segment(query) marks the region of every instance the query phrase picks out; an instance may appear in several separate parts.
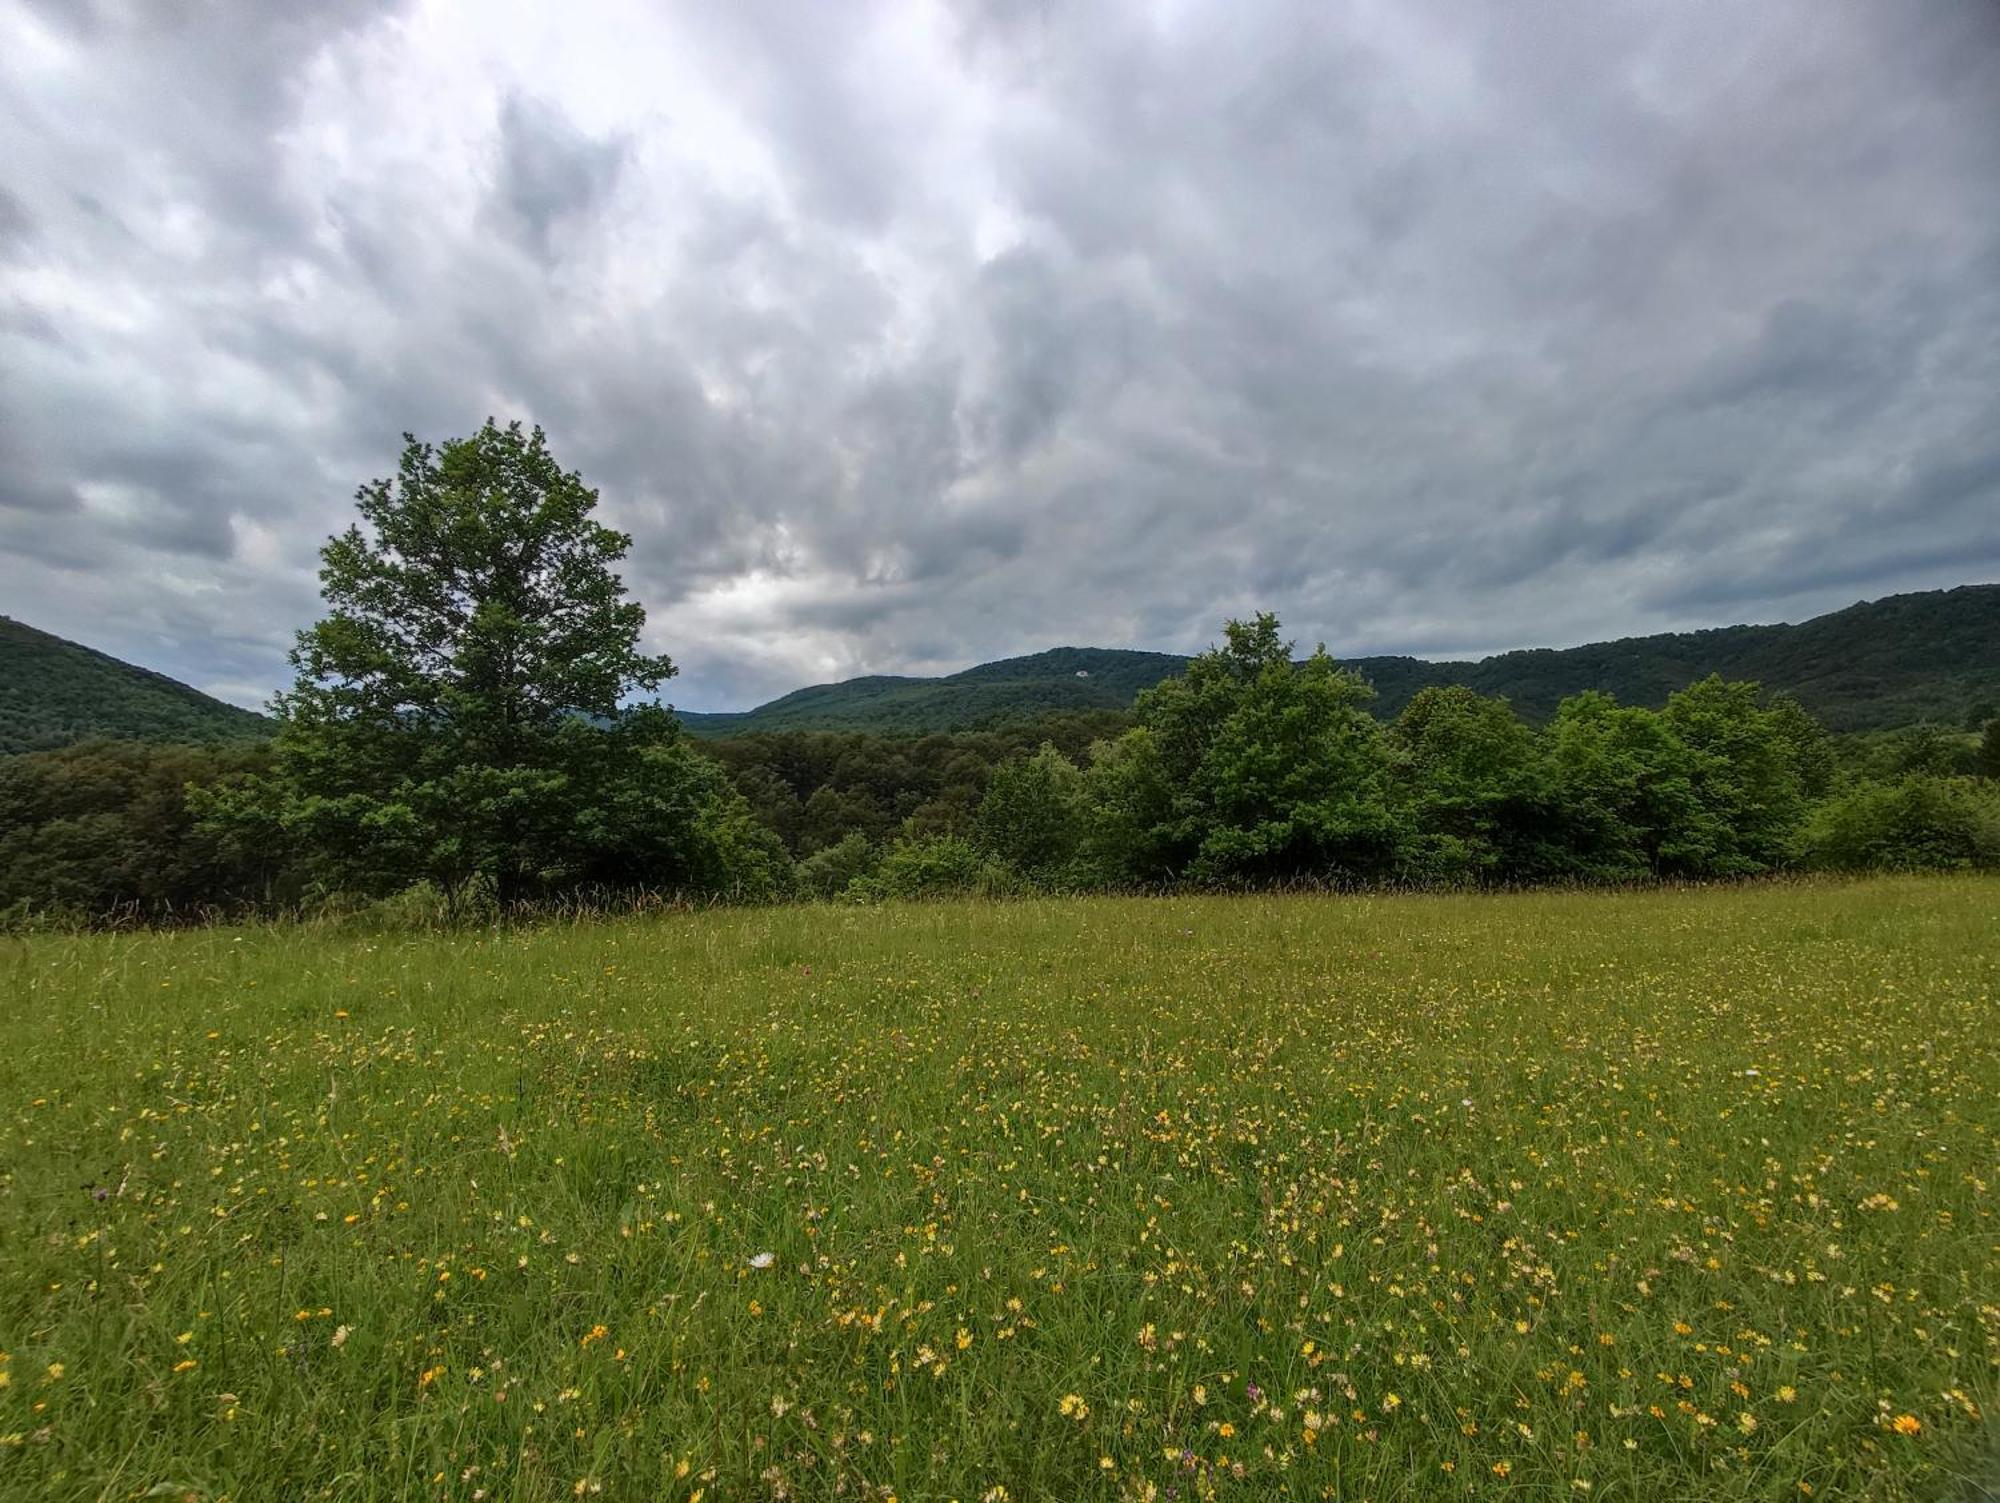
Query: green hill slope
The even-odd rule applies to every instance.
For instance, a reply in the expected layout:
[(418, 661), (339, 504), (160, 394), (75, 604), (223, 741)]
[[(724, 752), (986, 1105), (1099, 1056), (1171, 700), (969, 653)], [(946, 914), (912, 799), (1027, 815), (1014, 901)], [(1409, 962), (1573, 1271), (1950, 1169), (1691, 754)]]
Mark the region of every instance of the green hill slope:
[[(1589, 689), (1607, 690), (1625, 702), (1657, 706), (1672, 692), (1713, 672), (1789, 691), (1833, 730), (1865, 730), (1933, 721), (1956, 725), (2000, 707), (2000, 584), (1884, 597), (1794, 625), (1742, 626), (1632, 638), (1571, 648), (1512, 651), (1475, 662), (1433, 662), (1402, 656), (1345, 659), (1378, 688), (1377, 713), (1391, 716), (1427, 684), (1460, 684), (1507, 697), (1530, 719), (1545, 719), (1563, 697)], [(803, 689), (746, 712), (715, 714), (682, 712), (681, 719), (695, 735), (720, 736), (784, 730), (860, 730), (915, 733), (967, 729), (1063, 711), (1128, 707), (1137, 691), (1181, 671), (1187, 659), (1173, 654), (1060, 647), (938, 678), (876, 676)]]
[(211, 742), (262, 735), (270, 729), (266, 718), (213, 698), (175, 680), (0, 616), (0, 755), (53, 748), (96, 737), (181, 742)]
[(720, 736), (762, 731), (842, 729), (916, 733), (982, 727), (1010, 720), (1071, 711), (1127, 708), (1140, 690), (1182, 671), (1188, 659), (1182, 656), (1151, 652), (1063, 647), (1027, 656), (988, 663), (942, 678), (875, 676), (801, 689), (748, 712), (711, 714), (676, 712), (696, 735)]
[(1792, 693), (1832, 730), (1865, 730), (1933, 721), (1957, 725), (2000, 708), (2000, 584), (1884, 597), (1794, 625), (1736, 626), (1627, 639), (1561, 650), (1539, 649), (1508, 652), (1476, 662), (1433, 663), (1404, 658), (1360, 659), (1353, 664), (1379, 688), (1381, 712), (1391, 714), (1427, 683), (1456, 683), (1509, 698), (1526, 717), (1546, 719), (1563, 697), (1589, 689), (1604, 689), (1625, 702), (1658, 706), (1670, 693), (1713, 672)]
[[(1508, 698), (1530, 719), (1545, 719), (1563, 697), (1588, 689), (1608, 690), (1624, 702), (1658, 706), (1670, 692), (1713, 672), (1789, 691), (1833, 730), (1872, 730), (1930, 721), (1958, 726), (2000, 710), (2000, 584), (1884, 597), (1794, 625), (1736, 626), (1555, 649), (1513, 651), (1474, 662), (1434, 662), (1408, 657), (1346, 658), (1378, 688), (1377, 713), (1391, 716), (1425, 685), (1458, 683)], [(1168, 653), (1063, 647), (934, 678), (875, 676), (804, 688), (746, 712), (680, 714), (692, 733), (714, 737), (783, 730), (856, 730), (912, 734), (980, 728), (1064, 712), (1128, 708), (1140, 690), (1181, 671), (1188, 659)], [(260, 735), (270, 722), (173, 680), (0, 616), (0, 755), (56, 747), (95, 737), (204, 742)]]

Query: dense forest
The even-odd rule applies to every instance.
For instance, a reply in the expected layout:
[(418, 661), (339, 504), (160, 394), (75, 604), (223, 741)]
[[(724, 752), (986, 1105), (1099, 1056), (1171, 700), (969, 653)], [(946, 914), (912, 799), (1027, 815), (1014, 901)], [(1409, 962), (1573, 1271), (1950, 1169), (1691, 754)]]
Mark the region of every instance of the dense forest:
[(220, 701), (176, 681), (0, 615), (0, 755), (64, 746), (97, 737), (192, 743), (226, 741), (268, 735), (273, 728), (267, 718)]
[(748, 711), (731, 713), (681, 712), (680, 719), (690, 732), (706, 737), (803, 730), (839, 730), (907, 734), (983, 729), (1057, 714), (1129, 709), (1141, 691), (1185, 670), (1190, 659), (1171, 653), (1062, 647), (1027, 656), (989, 662), (943, 678), (872, 676), (805, 688)]

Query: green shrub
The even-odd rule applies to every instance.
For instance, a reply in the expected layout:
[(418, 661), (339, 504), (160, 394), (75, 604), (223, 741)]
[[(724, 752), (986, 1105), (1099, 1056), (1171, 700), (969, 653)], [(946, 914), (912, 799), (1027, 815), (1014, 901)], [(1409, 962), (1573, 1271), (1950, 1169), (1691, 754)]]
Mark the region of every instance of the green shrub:
[(499, 917), (499, 908), (491, 882), (476, 877), (465, 883), (457, 894), (449, 893), (429, 879), (421, 879), (397, 892), (372, 901), (359, 909), (356, 916), (364, 927), (377, 927), (391, 931), (419, 931), (488, 925)]
[(1797, 860), (1806, 867), (1839, 870), (1945, 870), (2000, 867), (2000, 799), (1990, 787), (1968, 778), (1912, 774), (1891, 783), (1861, 783), (1815, 808), (1797, 841)]
[(857, 880), (865, 879), (875, 868), (877, 857), (875, 848), (865, 835), (854, 831), (835, 844), (815, 852), (797, 864), (797, 885), (802, 895), (817, 898), (831, 898), (843, 893)]
[(855, 879), (846, 890), (850, 897), (863, 901), (966, 894), (996, 896), (1019, 890), (1024, 885), (1016, 872), (982, 853), (973, 843), (960, 836), (946, 835), (899, 841), (886, 853), (871, 875)]

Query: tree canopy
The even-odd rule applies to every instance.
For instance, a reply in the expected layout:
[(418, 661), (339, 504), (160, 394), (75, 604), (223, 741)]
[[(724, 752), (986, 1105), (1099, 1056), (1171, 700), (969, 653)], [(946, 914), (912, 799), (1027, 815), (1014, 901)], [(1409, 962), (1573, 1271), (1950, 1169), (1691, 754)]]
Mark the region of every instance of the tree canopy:
[(407, 436), (397, 476), (363, 485), (357, 495), (360, 520), (325, 545), (320, 580), (328, 612), (301, 634), (292, 656), (297, 681), (273, 706), (279, 722), (271, 771), (215, 794), (205, 810), (213, 825), (256, 828), (307, 853), (315, 877), (329, 886), (379, 892), (424, 879), (451, 893), (481, 882), (502, 902), (588, 886), (730, 886), (737, 859), (773, 845), (714, 766), (685, 747), (674, 719), (656, 704), (627, 705), (629, 695), (661, 685), (674, 671), (669, 659), (640, 651), (645, 615), (615, 572), (631, 540), (594, 520), (598, 494), (553, 459), (542, 431), (489, 422), (471, 437), (434, 446)]

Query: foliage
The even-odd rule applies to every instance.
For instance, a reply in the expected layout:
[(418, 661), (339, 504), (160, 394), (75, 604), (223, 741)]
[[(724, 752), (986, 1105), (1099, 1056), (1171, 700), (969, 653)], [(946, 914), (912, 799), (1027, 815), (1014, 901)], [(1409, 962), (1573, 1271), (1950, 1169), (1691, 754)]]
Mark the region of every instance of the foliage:
[(1379, 727), (1363, 708), (1372, 693), (1359, 678), (1337, 667), (1322, 648), (1303, 663), (1294, 663), (1273, 615), (1226, 624), (1224, 645), (1193, 660), (1185, 674), (1141, 694), (1136, 711), (1151, 753), (1150, 774), (1164, 780), (1164, 820), (1141, 832), (1142, 843), (1164, 856), (1171, 870), (1200, 880), (1267, 879), (1306, 875), (1365, 876), (1387, 871), (1393, 859), (1396, 829), (1387, 798), (1388, 762)]
[(633, 774), (615, 784), (599, 839), (601, 880), (613, 888), (681, 892), (752, 901), (783, 897), (791, 890), (793, 862), (778, 836), (761, 823), (729, 780), (727, 772), (681, 737), (646, 747)]
[(1181, 873), (1185, 855), (1170, 842), (1174, 831), (1173, 790), (1154, 731), (1140, 725), (1115, 740), (1094, 744), (1086, 772), (1083, 826), (1079, 840), (1079, 871), (1091, 883), (1114, 888), (1163, 885), (1174, 882)]
[(1893, 783), (1864, 783), (1853, 787), (1816, 808), (1796, 838), (1796, 859), (1807, 868), (1858, 870), (1953, 870), (1969, 868), (2000, 868), (2000, 789), (1971, 779), (1912, 773)]
[[(471, 927), (494, 923), (502, 916), (490, 884), (474, 880), (450, 892), (425, 879), (400, 890), (367, 903), (360, 911), (362, 926), (402, 933), (432, 929)], [(341, 913), (337, 907), (322, 908), (321, 915)]]
[(1072, 759), (1081, 759), (1094, 741), (1128, 729), (1132, 718), (1123, 712), (1094, 712), (1018, 722), (994, 730), (909, 737), (856, 732), (778, 732), (701, 742), (702, 748), (723, 763), (762, 821), (780, 834), (793, 854), (803, 858), (856, 832), (880, 844), (900, 834), (970, 834), (988, 781), (996, 768), (1049, 742)]
[(1899, 730), (1889, 739), (1888, 748), (1892, 761), (1886, 770), (1890, 776), (1921, 775), (1944, 777), (1973, 773), (1977, 770), (1979, 745), (1969, 737), (1929, 722)]
[(1554, 781), (1542, 742), (1505, 702), (1456, 686), (1421, 689), (1389, 729), (1397, 799), (1409, 822), (1400, 857), (1405, 871), (1423, 881), (1518, 881), (1562, 873), (1567, 867), (1558, 839)]
[(1824, 798), (1836, 784), (1839, 763), (1834, 738), (1790, 694), (1780, 693), (1769, 698), (1762, 730), (1781, 747), (1781, 754), (1796, 781), (1798, 796), (1810, 803)]
[[(197, 764), (190, 779), (217, 875), (199, 900), (221, 904), (390, 893), (426, 881), (448, 896), (477, 888), (497, 900), (641, 891), (755, 898), (1030, 887), (1058, 890), (1313, 881), (1476, 885), (1733, 877), (1826, 860), (1827, 836), (1803, 837), (1811, 812), (1837, 793), (1876, 809), (1856, 788), (1972, 768), (1978, 738), (1928, 726), (1831, 738), (1794, 699), (1712, 677), (1673, 693), (1658, 712), (1592, 691), (1567, 699), (1540, 729), (1497, 700), (1454, 685), (1423, 688), (1386, 728), (1366, 712), (1367, 687), (1321, 653), (1297, 662), (1270, 616), (1226, 626), (1225, 644), (1141, 696), (1134, 713), (1092, 712), (949, 736), (787, 731), (692, 744), (656, 709), (567, 714), (534, 728), (529, 757), (500, 768), (454, 753), (460, 732), (442, 709), (362, 723), (361, 752), (412, 741), (418, 766), (390, 787), (325, 788), (367, 760), (318, 720), (278, 743), (275, 768), (216, 786), (216, 769)], [(23, 856), (25, 835), (14, 839), (16, 902), (162, 905), (135, 862), (104, 864), (73, 828)], [(532, 859), (507, 885), (493, 856), (509, 848)], [(1842, 850), (1879, 850), (1897, 866), (1894, 843), (1847, 843)], [(35, 823), (29, 798), (15, 821)], [(882, 884), (877, 863), (896, 855)]]
[(958, 895), (999, 896), (1019, 887), (1019, 874), (983, 853), (972, 841), (956, 835), (936, 835), (896, 840), (866, 875), (856, 877), (845, 890), (845, 896), (861, 900), (910, 899)]
[(1185, 669), (1186, 658), (1172, 654), (1124, 650), (1063, 647), (1027, 656), (991, 662), (942, 678), (921, 678), (878, 675), (800, 689), (747, 712), (683, 713), (683, 721), (697, 736), (722, 737), (790, 731), (866, 731), (881, 734), (912, 735), (944, 731), (997, 730), (1052, 717), (1129, 709), (1137, 692)]
[(87, 740), (128, 739), (183, 743), (208, 743), (257, 739), (271, 730), (264, 717), (213, 698), (182, 683), (0, 616), (0, 755), (58, 748)]
[(1635, 893), (1169, 899), (737, 909), (514, 929), (392, 934), (321, 924), (7, 940), (13, 1005), (0, 1011), (0, 1493), (11, 1499), (692, 1499), (1160, 1500), (1578, 1498), (1673, 1502), (1954, 1498), (1992, 1463), (2000, 1037), (1992, 1022), (1996, 880), (1956, 876)]
[(1608, 694), (1592, 691), (1564, 700), (1547, 730), (1546, 741), (1558, 797), (1569, 864), (1578, 875), (1591, 879), (1625, 880), (1652, 875), (1662, 869), (1662, 851), (1678, 844), (1671, 834), (1688, 820), (1694, 805), (1681, 750), (1654, 713), (1639, 707), (1622, 707)]
[(253, 771), (268, 762), (268, 753), (254, 742), (201, 747), (130, 742), (87, 742), (56, 750), (0, 759), (0, 909), (17, 905), (93, 918), (125, 912), (155, 918), (242, 907), (291, 895), (284, 848), (236, 840), (226, 834), (197, 828), (183, 792), (186, 786)]
[(874, 870), (879, 857), (876, 848), (865, 835), (855, 831), (834, 844), (822, 848), (797, 863), (796, 880), (798, 891), (806, 897), (827, 899), (839, 896)]
[(1083, 832), (1085, 783), (1081, 771), (1052, 743), (1045, 742), (1032, 756), (1005, 763), (993, 773), (974, 820), (978, 845), (996, 860), (1031, 880), (1047, 886), (1061, 886), (1071, 879)]
[(1977, 733), (1956, 731), (1928, 722), (1889, 730), (1854, 733), (1832, 738), (1837, 774), (1834, 781), (1894, 781), (1911, 774), (1938, 776), (1971, 775), (1977, 774), (1980, 739)]
[[(1432, 662), (1406, 657), (1357, 657), (1343, 660), (1376, 688), (1380, 713), (1395, 716), (1424, 688), (1456, 685), (1506, 699), (1533, 725), (1549, 721), (1561, 700), (1592, 689), (1657, 709), (1671, 693), (1712, 674), (1773, 685), (1792, 693), (1813, 719), (1841, 731), (1890, 728), (1928, 721), (1976, 729), (1991, 717), (2000, 693), (2000, 584), (1886, 597), (1796, 625), (1732, 627), (1551, 650), (1513, 651), (1476, 662)], [(751, 711), (680, 715), (685, 727), (703, 739), (840, 730), (907, 736), (973, 730), (1002, 731), (1055, 716), (1124, 713), (1140, 691), (1183, 672), (1189, 659), (1172, 654), (1061, 647), (935, 679), (879, 676), (802, 689)], [(0, 754), (106, 735), (186, 741), (258, 734), (269, 723), (154, 674), (0, 618)]]
[(474, 882), (489, 885), (501, 905), (578, 889), (661, 887), (707, 892), (767, 893), (782, 885), (782, 853), (753, 827), (739, 795), (682, 744), (674, 720), (656, 707), (623, 708), (631, 692), (657, 686), (674, 668), (637, 648), (645, 617), (613, 571), (631, 540), (591, 519), (597, 495), (552, 458), (542, 434), (489, 422), (473, 437), (436, 447), (408, 438), (397, 477), (365, 485), (356, 496), (362, 521), (326, 544), (320, 580), (329, 613), (298, 639), (295, 687), (276, 701), (280, 724), (271, 772), (201, 796), (210, 828), (252, 832), (305, 853), (316, 879), (333, 890), (383, 893), (425, 880), (452, 894)]
[(1550, 719), (1563, 699), (1591, 690), (1606, 691), (1623, 703), (1662, 708), (1669, 695), (1711, 676), (1759, 682), (1794, 696), (1813, 718), (1838, 731), (1891, 727), (1929, 720), (1962, 723), (1967, 710), (2000, 694), (2000, 583), (1884, 597), (1793, 625), (1739, 626), (1628, 639), (1567, 649), (1507, 652), (1475, 663), (1426, 663), (1406, 658), (1355, 661), (1393, 709), (1426, 683), (1459, 683), (1485, 694), (1505, 696), (1530, 722)]
[(1769, 871), (1783, 862), (1789, 841), (1804, 812), (1802, 757), (1810, 753), (1796, 714), (1761, 706), (1759, 685), (1710, 677), (1670, 696), (1660, 719), (1686, 751), (1689, 780), (1700, 817), (1679, 857), (1689, 875), (1746, 875)]

